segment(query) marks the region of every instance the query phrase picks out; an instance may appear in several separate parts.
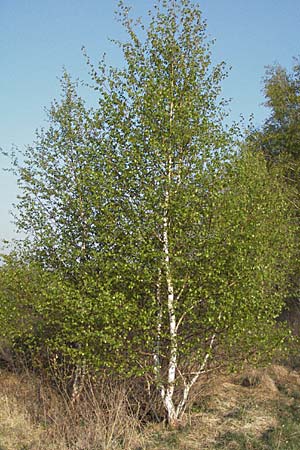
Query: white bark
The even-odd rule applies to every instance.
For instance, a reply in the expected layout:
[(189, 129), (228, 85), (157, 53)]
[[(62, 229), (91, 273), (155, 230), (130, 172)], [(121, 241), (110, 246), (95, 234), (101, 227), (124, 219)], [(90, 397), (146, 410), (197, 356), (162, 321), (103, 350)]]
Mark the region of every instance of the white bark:
[[(167, 384), (163, 400), (168, 416), (168, 420), (170, 424), (174, 423), (177, 419), (176, 410), (173, 400), (173, 397), (175, 386), (178, 352), (177, 331), (176, 322), (174, 288), (172, 278), (170, 263), (169, 234), (169, 225), (167, 212), (164, 217), (163, 227), (163, 248), (165, 261), (165, 265), (167, 288), (168, 294), (167, 301), (169, 320), (170, 346), (170, 353), (167, 380)], [(169, 203), (168, 192), (166, 198), (166, 203)]]
[(195, 384), (202, 373), (205, 373), (205, 368), (210, 357), (216, 337), (216, 333), (214, 333), (210, 341), (209, 349), (205, 355), (202, 363), (199, 369), (196, 373), (192, 374), (194, 375), (190, 381), (184, 383), (184, 388), (182, 398), (178, 405), (177, 404), (176, 413), (177, 417), (180, 417), (184, 411), (185, 410), (190, 391), (194, 384)]
[(86, 374), (86, 366), (84, 363), (82, 366), (78, 365), (76, 365), (74, 373), (74, 377), (72, 385), (71, 400), (71, 405), (74, 405), (79, 399), (82, 393), (84, 386), (84, 382)]
[[(172, 151), (173, 151), (171, 143), (168, 151), (166, 189), (165, 194), (163, 221), (163, 228), (162, 239), (163, 243), (164, 265), (167, 289), (167, 303), (169, 322), (169, 333), (170, 339), (169, 360), (166, 385), (161, 388), (161, 395), (166, 412), (167, 410), (168, 421), (170, 425), (174, 425), (177, 421), (176, 408), (174, 404), (173, 398), (175, 386), (177, 364), (178, 360), (178, 350), (177, 331), (175, 309), (175, 302), (174, 287), (172, 277), (171, 265), (169, 232), (170, 224), (169, 218), (170, 210), (170, 195), (172, 179)], [(169, 120), (169, 131), (171, 136), (174, 116), (174, 103), (172, 98), (170, 103)], [(172, 89), (174, 85), (173, 74), (173, 65), (171, 81)]]

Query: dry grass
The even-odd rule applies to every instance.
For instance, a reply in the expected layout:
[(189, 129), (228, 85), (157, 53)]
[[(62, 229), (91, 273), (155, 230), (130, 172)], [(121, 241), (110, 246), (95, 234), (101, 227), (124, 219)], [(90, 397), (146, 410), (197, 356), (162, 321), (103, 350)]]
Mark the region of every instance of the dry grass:
[[(126, 386), (103, 381), (95, 387), (88, 384), (81, 401), (72, 408), (66, 394), (59, 392), (29, 373), (21, 376), (2, 370), (0, 374), (0, 450), (173, 450), (254, 449), (291, 450), (300, 449), (300, 426), (295, 422), (300, 414), (300, 376), (298, 372), (274, 365), (267, 369), (249, 370), (242, 374), (231, 376), (219, 375), (199, 383), (195, 396), (194, 405), (186, 415), (182, 430), (168, 431), (163, 424), (149, 423), (142, 428), (139, 418), (139, 412), (130, 405)], [(287, 421), (287, 433), (282, 426), (283, 420)]]
[(232, 376), (219, 375), (199, 385), (198, 392), (190, 412), (186, 417), (186, 427), (176, 434), (158, 427), (155, 431), (151, 428), (149, 443), (146, 448), (150, 450), (168, 450), (172, 449), (185, 450), (243, 449), (248, 450), (300, 450), (300, 424), (293, 428), (293, 438), (296, 444), (288, 440), (291, 427), (285, 430), (287, 417), (289, 421), (298, 420), (290, 415), (291, 409), (299, 408), (300, 417), (300, 376), (298, 372), (289, 370), (282, 366), (274, 365), (266, 369), (255, 370), (251, 369), (241, 374)]
[(33, 449), (38, 448), (40, 440), (43, 430), (41, 425), (35, 424), (27, 407), (27, 398), (34, 398), (32, 394), (34, 390), (33, 384), (28, 382), (25, 383), (23, 379), (15, 375), (2, 372), (0, 378), (0, 446), (1, 450)]
[(0, 374), (0, 437), (0, 450), (99, 450), (128, 449), (137, 448), (143, 444), (139, 421), (129, 405), (124, 387), (113, 385), (108, 382), (98, 385), (97, 395), (91, 385), (87, 386), (81, 401), (72, 407), (66, 394), (57, 392), (46, 384), (28, 374), (22, 377), (3, 371)]

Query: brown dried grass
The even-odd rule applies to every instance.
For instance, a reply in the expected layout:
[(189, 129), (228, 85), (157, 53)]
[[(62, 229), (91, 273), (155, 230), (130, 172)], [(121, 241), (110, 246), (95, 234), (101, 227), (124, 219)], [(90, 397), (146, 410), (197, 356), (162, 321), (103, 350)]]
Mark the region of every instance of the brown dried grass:
[[(67, 393), (59, 391), (29, 372), (21, 375), (2, 370), (0, 374), (0, 450), (168, 450), (173, 449), (184, 450), (215, 449), (219, 438), (229, 433), (240, 433), (250, 438), (259, 438), (270, 429), (276, 429), (278, 422), (276, 407), (280, 403), (287, 405), (293, 401), (288, 392), (300, 392), (300, 377), (299, 373), (278, 365), (274, 365), (266, 369), (249, 369), (238, 375), (217, 375), (201, 380), (194, 391), (194, 403), (190, 410), (186, 412), (182, 429), (175, 431), (168, 430), (164, 424), (158, 424), (141, 422), (137, 402), (133, 406), (129, 400), (130, 386), (120, 383), (113, 383), (110, 379), (100, 381), (96, 384), (87, 382), (81, 400), (71, 407)], [(226, 448), (238, 448), (234, 442), (230, 442)]]
[(125, 386), (119, 385), (114, 385), (108, 381), (97, 386), (97, 393), (95, 393), (91, 384), (86, 386), (80, 402), (72, 406), (66, 393), (58, 392), (46, 383), (31, 375), (27, 374), (22, 376), (3, 371), (0, 374), (0, 450), (97, 450), (130, 449), (143, 445), (143, 440), (140, 430), (140, 424), (136, 414), (128, 402)]
[[(264, 369), (249, 369), (238, 375), (216, 375), (200, 382), (194, 393), (194, 404), (190, 412), (186, 414), (186, 426), (177, 436), (176, 444), (172, 447), (172, 432), (158, 427), (154, 434), (160, 438), (160, 442), (148, 446), (149, 450), (165, 450), (173, 448), (180, 450), (214, 450), (221, 437), (229, 434), (242, 435), (250, 442), (261, 437), (269, 431), (280, 427), (277, 408), (279, 404), (286, 408), (292, 400), (287, 394), (288, 390), (298, 389), (300, 395), (300, 377), (299, 373), (278, 365), (274, 365)], [(232, 441), (226, 444), (226, 448), (237, 449), (241, 448), (238, 443)], [(153, 425), (150, 430), (149, 442), (153, 433)], [(281, 392), (284, 385), (285, 393)], [(249, 449), (253, 447), (249, 444)]]

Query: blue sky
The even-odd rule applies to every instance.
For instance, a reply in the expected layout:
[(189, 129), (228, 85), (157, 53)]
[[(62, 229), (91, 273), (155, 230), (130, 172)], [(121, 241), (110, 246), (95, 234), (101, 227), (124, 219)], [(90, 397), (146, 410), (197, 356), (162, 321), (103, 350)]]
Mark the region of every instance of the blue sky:
[[(115, 66), (122, 63), (120, 52), (108, 41), (108, 37), (122, 39), (126, 37), (119, 24), (114, 20), (115, 0), (0, 0), (0, 59), (1, 63), (0, 80), (0, 146), (8, 152), (13, 144), (22, 149), (33, 141), (35, 129), (45, 125), (46, 114), (44, 110), (55, 97), (59, 97), (59, 80), (63, 66), (75, 77), (86, 78), (86, 66), (80, 50), (83, 44), (94, 62), (105, 52), (108, 54), (108, 61)], [(261, 123), (267, 112), (263, 107), (262, 80), (266, 65), (278, 62), (287, 68), (291, 67), (293, 56), (300, 56), (300, 0), (198, 0), (199, 5), (208, 24), (208, 33), (211, 38), (216, 38), (213, 54), (214, 61), (224, 60), (232, 68), (227, 79), (223, 85), (223, 95), (231, 100), (232, 119), (238, 119), (241, 113), (247, 120), (253, 112), (256, 125)], [(9, 211), (16, 198), (17, 191), (15, 177), (2, 171), (0, 177), (0, 239), (10, 239), (14, 234)], [(134, 15), (143, 15), (154, 4), (154, 0), (128, 0), (128, 4), (133, 6)], [(0, 155), (0, 169), (7, 166), (6, 160)]]

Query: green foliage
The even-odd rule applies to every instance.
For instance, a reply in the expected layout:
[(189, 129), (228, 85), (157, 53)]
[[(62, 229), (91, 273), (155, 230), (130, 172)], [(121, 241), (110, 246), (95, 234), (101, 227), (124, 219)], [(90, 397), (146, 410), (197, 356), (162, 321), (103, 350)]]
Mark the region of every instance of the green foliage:
[[(25, 264), (10, 257), (0, 271), (1, 289), (0, 297), (1, 303), (0, 323), (2, 328), (1, 337), (7, 342), (12, 343), (16, 351), (22, 353), (31, 360), (32, 364), (56, 365), (65, 364), (69, 365), (82, 364), (93, 369), (119, 370), (127, 372), (130, 376), (134, 361), (138, 361), (140, 349), (135, 346), (136, 335), (133, 339), (131, 321), (133, 316), (140, 319), (140, 326), (136, 333), (144, 331), (143, 317), (140, 313), (135, 302), (124, 304), (124, 299), (121, 293), (113, 295), (104, 289), (102, 285), (94, 279), (86, 278), (80, 286), (66, 280), (59, 274), (45, 271), (41, 266), (35, 263)], [(125, 350), (124, 343), (128, 343)]]
[[(107, 68), (102, 61), (96, 69), (87, 57), (99, 105), (95, 110), (88, 110), (67, 74), (62, 79), (63, 96), (61, 102), (55, 102), (49, 111), (49, 128), (38, 133), (35, 144), (27, 149), (24, 162), (19, 171), (21, 189), (18, 227), (29, 235), (18, 262), (10, 261), (1, 269), (1, 334), (14, 342), (19, 339), (36, 350), (47, 351), (94, 369), (111, 369), (123, 374), (155, 372), (155, 356), (161, 370), (155, 384), (173, 386), (167, 373), (172, 365), (189, 380), (191, 372), (199, 371), (208, 357), (220, 358), (226, 353), (236, 357), (239, 345), (244, 358), (256, 351), (256, 357), (282, 342), (282, 335), (273, 327), (280, 312), (286, 285), (286, 273), (292, 254), (292, 235), (284, 190), (268, 170), (262, 156), (237, 150), (234, 130), (223, 127), (225, 101), (220, 98), (220, 84), (225, 75), (224, 64), (212, 67), (209, 43), (205, 34), (205, 25), (198, 7), (188, 0), (159, 1), (150, 16), (149, 29), (142, 28), (145, 39), (141, 40), (124, 4), (120, 3), (120, 19), (129, 36), (129, 42), (121, 45), (125, 61), (124, 69)], [(180, 385), (182, 377), (176, 377), (175, 384)]]
[[(265, 79), (265, 90), (266, 106), (270, 108), (270, 116), (266, 121), (263, 128), (263, 144), (266, 154), (275, 159), (281, 156), (289, 156), (295, 161), (299, 160), (300, 155), (299, 138), (299, 118), (300, 96), (300, 66), (297, 60), (290, 74), (286, 69), (278, 65), (268, 67)], [(294, 180), (297, 181), (296, 173)]]
[(270, 115), (266, 120), (261, 130), (254, 131), (250, 136), (249, 143), (256, 149), (262, 150), (268, 163), (270, 170), (281, 172), (282, 176), (282, 183), (286, 184), (290, 205), (290, 209), (293, 215), (296, 226), (295, 240), (298, 249), (294, 256), (294, 264), (291, 273), (291, 287), (289, 293), (289, 298), (299, 301), (300, 291), (299, 277), (300, 269), (299, 215), (300, 207), (300, 124), (299, 114), (300, 102), (300, 65), (298, 60), (295, 60), (295, 64), (290, 72), (279, 65), (270, 66), (267, 71), (264, 82), (265, 102), (266, 106), (270, 109)]
[[(255, 357), (260, 358), (270, 345), (269, 338), (273, 339), (274, 320), (279, 314), (283, 305), (282, 300), (287, 288), (286, 271), (291, 266), (294, 244), (291, 224), (285, 219), (289, 216), (289, 207), (284, 189), (280, 186), (280, 182), (268, 171), (262, 155), (254, 155), (246, 151), (233, 160), (230, 166), (226, 166), (226, 173), (214, 183), (213, 202), (210, 222), (212, 231), (208, 236), (203, 254), (209, 256), (202, 280), (206, 280), (206, 290), (210, 296), (209, 302), (210, 310), (221, 315), (219, 329), (223, 328), (225, 341), (236, 349), (236, 342), (243, 347), (245, 354), (255, 349)], [(278, 329), (274, 343), (280, 339), (280, 333)]]

